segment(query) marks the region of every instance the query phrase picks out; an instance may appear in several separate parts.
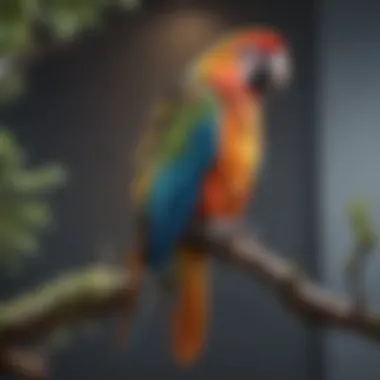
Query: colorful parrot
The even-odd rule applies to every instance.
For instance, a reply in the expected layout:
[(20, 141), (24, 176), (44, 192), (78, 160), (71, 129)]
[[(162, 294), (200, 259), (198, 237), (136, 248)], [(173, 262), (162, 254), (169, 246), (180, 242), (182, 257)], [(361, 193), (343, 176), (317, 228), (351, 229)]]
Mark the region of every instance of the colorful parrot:
[(175, 305), (172, 311), (172, 352), (177, 363), (184, 365), (193, 363), (200, 353), (205, 343), (210, 317), (210, 257), (199, 248), (191, 247), (185, 242), (188, 232), (196, 225), (232, 226), (241, 219), (256, 189), (265, 149), (262, 121), (263, 101), (268, 91), (284, 87), (290, 80), (290, 55), (283, 36), (271, 28), (248, 28), (233, 32), (218, 42), (191, 66), (180, 94), (159, 106), (153, 121), (153, 129), (141, 143), (136, 164), (136, 175), (132, 194), (138, 220), (137, 246), (133, 254), (128, 255), (128, 270), (132, 269), (136, 283), (135, 299), (138, 299), (139, 285), (148, 271), (157, 275), (159, 279), (171, 279), (177, 292)]

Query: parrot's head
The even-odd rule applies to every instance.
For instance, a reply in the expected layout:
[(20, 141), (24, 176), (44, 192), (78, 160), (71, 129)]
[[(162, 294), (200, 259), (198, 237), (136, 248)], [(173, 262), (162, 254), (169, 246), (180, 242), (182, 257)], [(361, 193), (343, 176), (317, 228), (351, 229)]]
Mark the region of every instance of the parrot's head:
[(229, 35), (204, 54), (197, 62), (194, 73), (197, 79), (205, 83), (211, 84), (219, 90), (230, 92), (236, 90), (247, 90), (259, 95), (264, 95), (267, 91), (280, 89), (285, 87), (290, 82), (291, 76), (291, 69), (290, 54), (284, 38), (279, 32), (269, 28), (248, 28), (236, 32)]

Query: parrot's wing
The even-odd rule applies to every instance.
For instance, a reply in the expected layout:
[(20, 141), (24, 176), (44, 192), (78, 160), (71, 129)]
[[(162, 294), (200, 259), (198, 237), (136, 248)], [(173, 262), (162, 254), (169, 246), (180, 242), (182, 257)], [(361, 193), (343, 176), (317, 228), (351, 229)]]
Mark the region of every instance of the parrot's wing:
[(145, 167), (139, 173), (140, 181), (145, 182), (141, 187), (145, 193), (141, 200), (141, 212), (144, 222), (146, 251), (151, 265), (165, 264), (169, 261), (194, 214), (198, 202), (199, 202), (204, 180), (216, 160), (218, 145), (218, 105), (212, 94), (204, 90), (198, 90), (185, 93), (179, 100), (177, 105), (165, 117), (165, 126), (157, 126), (158, 136)]
[(154, 106), (150, 123), (139, 143), (135, 152), (134, 169), (134, 177), (132, 183), (132, 203), (135, 213), (139, 220), (144, 219), (151, 219), (153, 208), (159, 204), (164, 208), (168, 206), (161, 195), (165, 193), (174, 201), (181, 193), (180, 185), (187, 187), (188, 183), (199, 188), (203, 179), (202, 175), (213, 164), (216, 154), (218, 140), (217, 136), (218, 132), (217, 120), (218, 110), (218, 105), (212, 94), (204, 90), (198, 89), (197, 91), (193, 90), (182, 91)]
[(158, 166), (161, 164), (159, 161), (162, 154), (162, 144), (169, 127), (171, 118), (175, 115), (176, 111), (179, 106), (179, 100), (174, 98), (170, 98), (153, 105), (150, 110), (148, 120), (148, 124), (142, 134), (134, 153), (133, 164), (134, 177), (132, 183), (131, 199), (134, 206), (138, 209), (144, 204), (147, 196), (147, 192), (151, 184)]
[(150, 141), (146, 140), (145, 151), (140, 157), (140, 166), (137, 179), (140, 183), (139, 188), (139, 208), (145, 222), (144, 242), (148, 261), (152, 266), (158, 267), (173, 263), (173, 258), (179, 265), (179, 297), (173, 316), (173, 353), (177, 361), (183, 364), (191, 362), (199, 351), (204, 340), (209, 312), (208, 292), (209, 268), (207, 256), (197, 252), (183, 251), (180, 247), (180, 242), (195, 212), (202, 191), (204, 180), (217, 158), (218, 148), (218, 105), (211, 93), (200, 90), (186, 93), (178, 99), (176, 104), (170, 103), (161, 109), (160, 122), (151, 133)]

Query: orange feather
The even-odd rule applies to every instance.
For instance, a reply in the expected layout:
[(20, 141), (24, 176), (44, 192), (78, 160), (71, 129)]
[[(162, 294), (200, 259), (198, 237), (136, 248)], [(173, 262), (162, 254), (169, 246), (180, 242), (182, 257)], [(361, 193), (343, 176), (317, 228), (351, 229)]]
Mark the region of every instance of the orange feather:
[(209, 320), (210, 311), (209, 290), (210, 270), (209, 258), (201, 252), (195, 252), (188, 250), (180, 252), (181, 268), (182, 272), (180, 278), (180, 289), (179, 298), (173, 314), (172, 338), (173, 348), (173, 354), (178, 364), (186, 366), (192, 364), (196, 359), (200, 353), (205, 343)]
[(252, 196), (258, 176), (264, 150), (264, 139), (261, 124), (261, 111), (258, 103), (256, 109), (251, 106), (255, 104), (252, 95), (242, 92), (236, 93), (233, 99), (226, 101), (221, 121), (220, 149), (217, 163), (205, 180), (201, 205), (201, 213), (209, 218), (237, 219), (245, 211)]

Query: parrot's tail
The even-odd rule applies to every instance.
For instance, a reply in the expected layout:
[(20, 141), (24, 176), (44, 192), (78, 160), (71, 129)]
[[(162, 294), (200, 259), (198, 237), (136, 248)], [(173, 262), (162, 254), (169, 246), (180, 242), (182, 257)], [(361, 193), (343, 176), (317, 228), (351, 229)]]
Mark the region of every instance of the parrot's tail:
[(130, 285), (125, 294), (125, 304), (127, 316), (122, 316), (122, 320), (117, 330), (116, 345), (118, 350), (128, 342), (129, 338), (131, 321), (137, 308), (142, 284), (146, 270), (143, 251), (137, 250), (130, 254), (127, 255), (126, 266), (126, 271), (131, 275)]
[(211, 266), (209, 261), (210, 257), (202, 252), (188, 250), (182, 250), (179, 255), (181, 264), (180, 269), (180, 281), (179, 298), (173, 314), (172, 337), (173, 356), (179, 365), (190, 365), (196, 360), (204, 346), (208, 329), (211, 302), (209, 298), (210, 288), (210, 272)]

